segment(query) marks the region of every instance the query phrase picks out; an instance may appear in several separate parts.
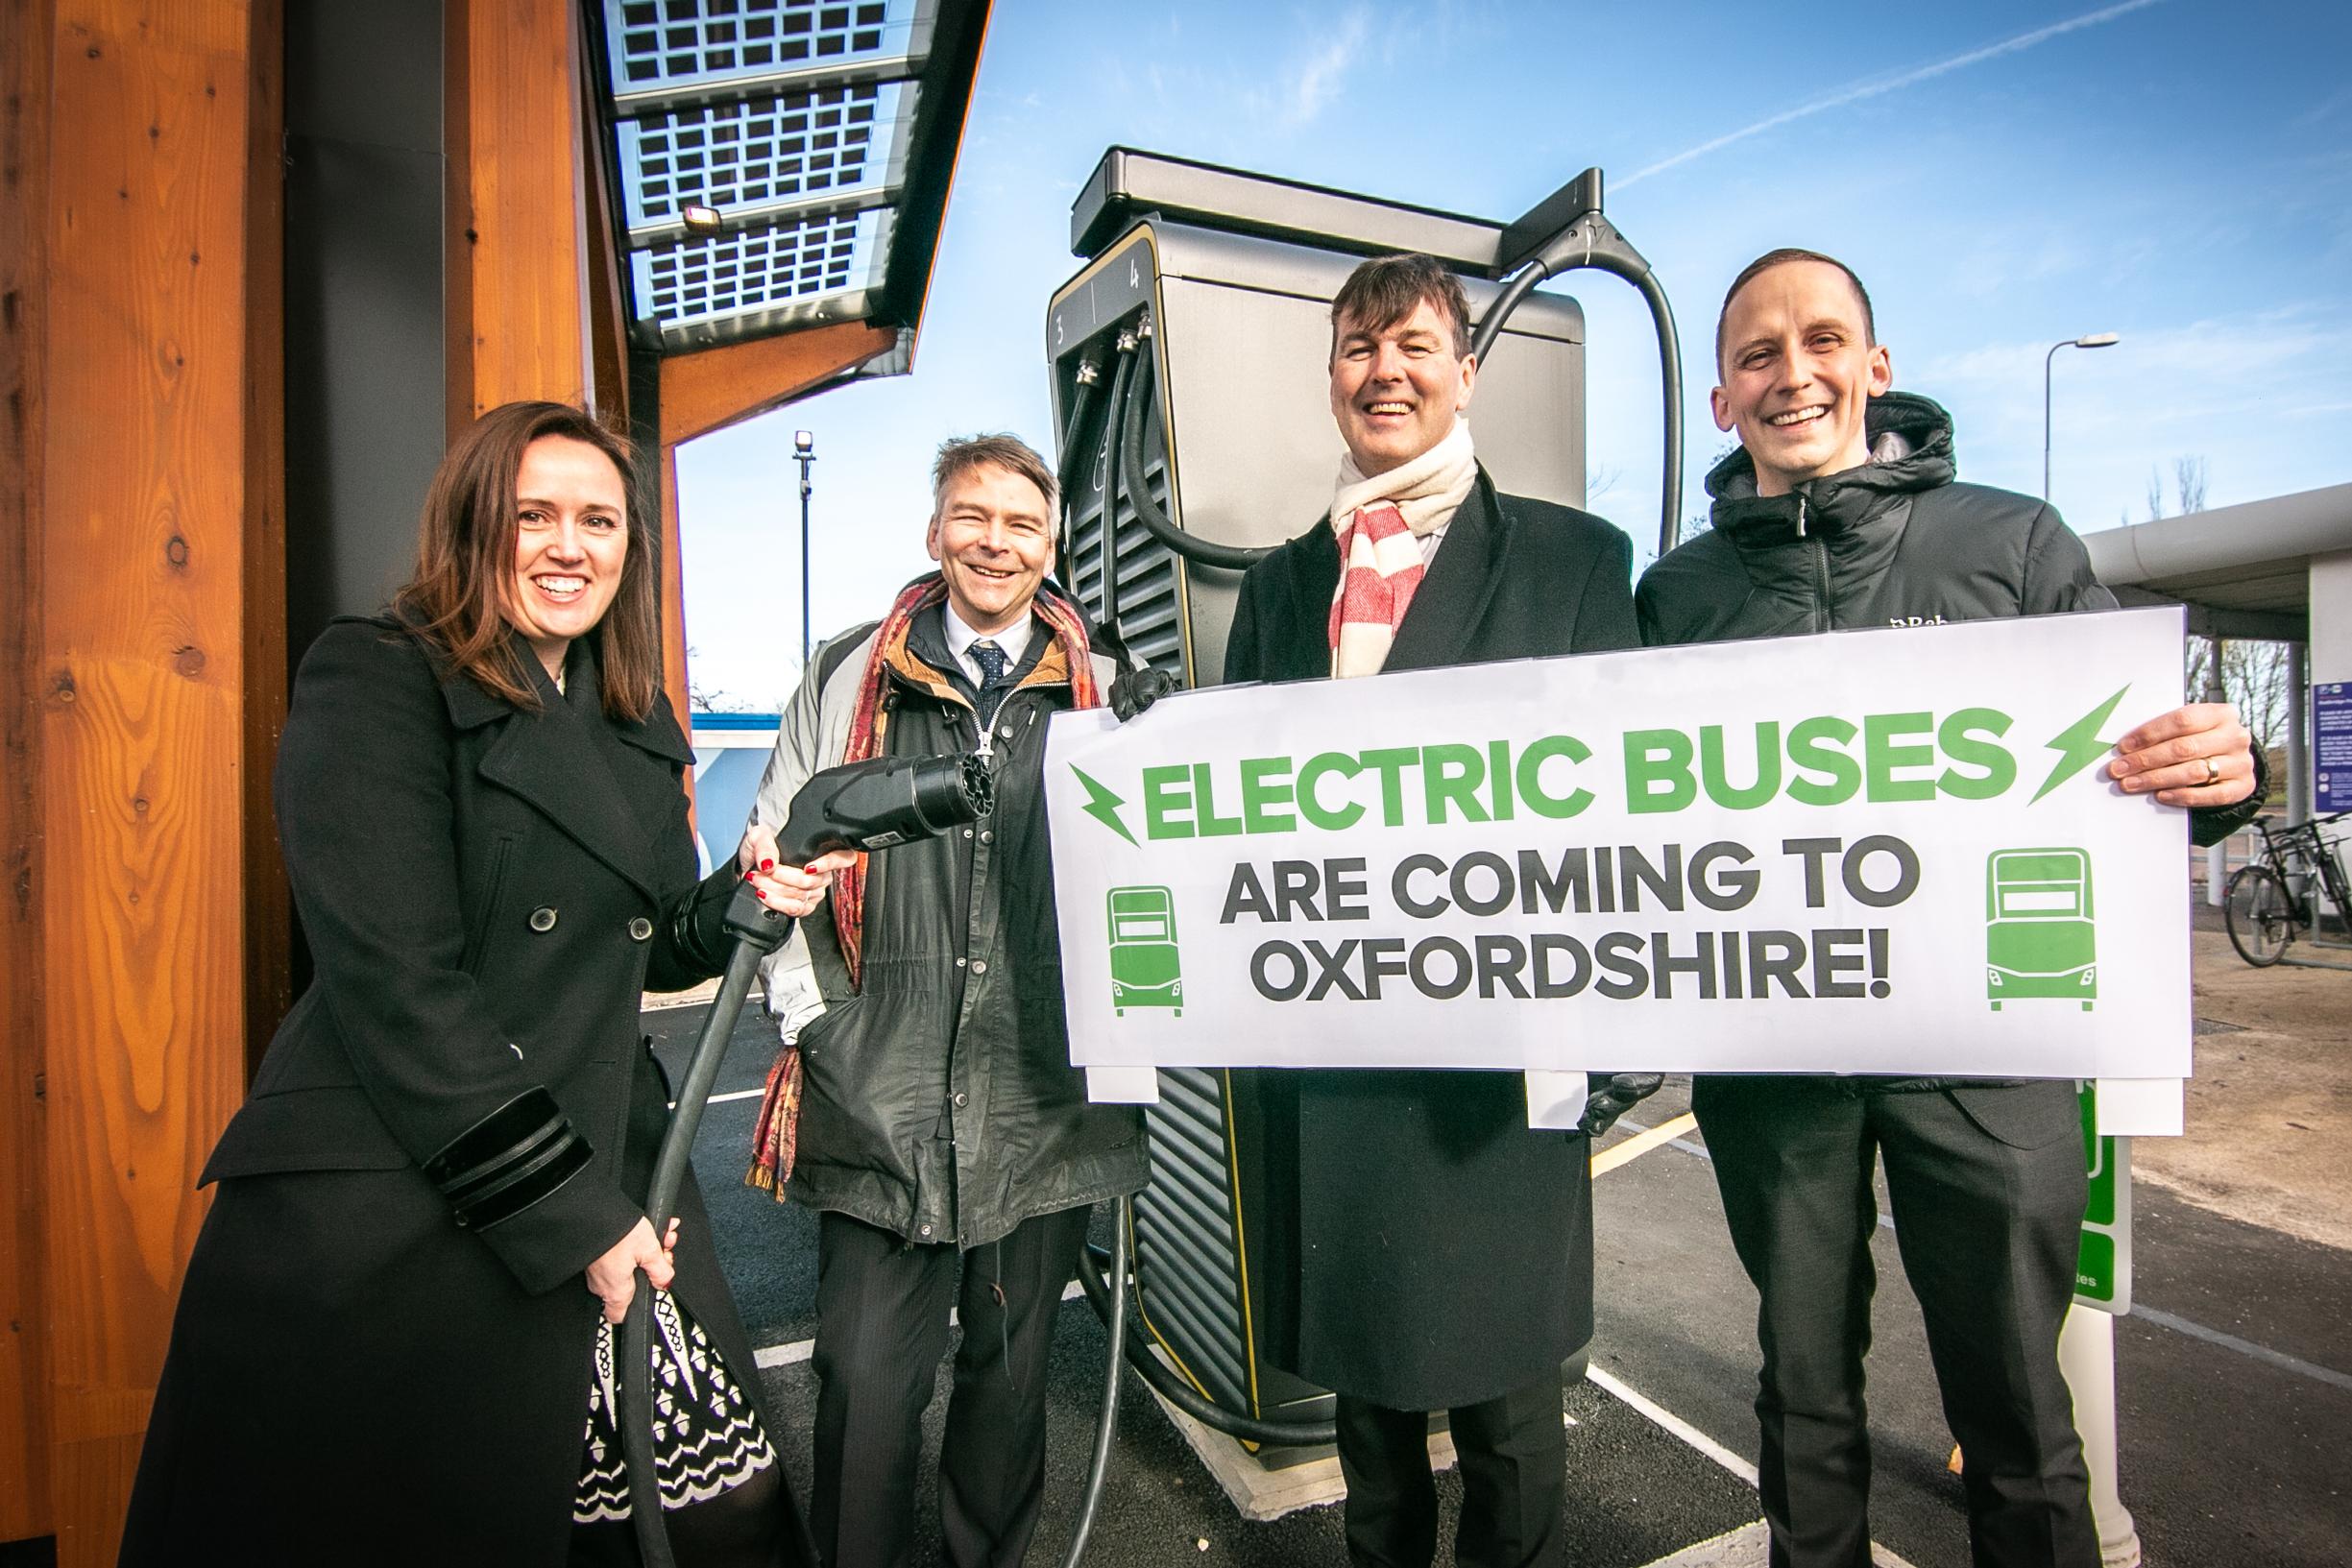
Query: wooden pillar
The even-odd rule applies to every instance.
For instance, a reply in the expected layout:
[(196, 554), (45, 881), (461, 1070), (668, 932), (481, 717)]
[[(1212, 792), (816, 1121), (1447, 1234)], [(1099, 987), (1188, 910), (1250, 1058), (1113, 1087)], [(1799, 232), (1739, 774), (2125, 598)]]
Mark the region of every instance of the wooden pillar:
[[(664, 686), (680, 725), (691, 734), (692, 724), (688, 669), (688, 645), (684, 623), (683, 567), (675, 447), (665, 443), (659, 449), (663, 592), (662, 613)], [(690, 800), (692, 794), (691, 774), (689, 784)]]
[(39, 830), (36, 795), (39, 736), (31, 699), (37, 659), (40, 556), (31, 537), (41, 512), (41, 360), (44, 339), (46, 205), (51, 17), (49, 0), (0, 0), (0, 406), (9, 416), (0, 420), (0, 1542), (50, 1533), (47, 1395), (42, 1277), (45, 1179), (45, 1043), (39, 1005), (39, 907), (34, 876)]
[[(17, 363), (31, 365), (23, 432), (30, 484), (20, 565), (2, 568), (0, 616), (27, 628), (31, 657), (10, 700), (29, 710), (30, 854), (14, 884), (28, 922), (39, 1114), (47, 1515), (62, 1565), (111, 1563), (181, 1276), (205, 1206), (194, 1183), (204, 1158), (243, 1094), (252, 1028), (281, 1001), (284, 930), (256, 768), (274, 739), (284, 694), (276, 429), (282, 424), (275, 228), (280, 36), (277, 0), (164, 6), (123, 0), (38, 0), (11, 7), (6, 50), (12, 78), (40, 73), (42, 94), (11, 102), (11, 150), (33, 148), (37, 165), (10, 194), (12, 225), (37, 270), (8, 307)], [(21, 1085), (9, 1082), (13, 1135)]]
[(598, 398), (592, 341), (578, 7), (573, 0), (449, 0), (450, 28), (463, 27), (467, 50), (451, 92), (464, 103), (467, 222), (453, 226), (470, 243), (466, 353), (449, 364), (452, 382), (463, 382), (468, 420), (510, 399), (546, 398), (604, 409), (625, 394), (617, 386)]

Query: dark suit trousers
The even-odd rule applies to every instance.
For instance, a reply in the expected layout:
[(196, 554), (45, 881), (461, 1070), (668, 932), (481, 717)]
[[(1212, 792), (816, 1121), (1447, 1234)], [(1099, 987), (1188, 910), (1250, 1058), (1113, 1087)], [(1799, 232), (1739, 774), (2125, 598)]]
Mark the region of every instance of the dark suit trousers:
[(812, 1361), (819, 1382), (812, 1518), (819, 1552), (828, 1568), (893, 1568), (909, 1560), (923, 1413), (931, 1403), (954, 1304), (962, 1328), (940, 1460), (940, 1509), (947, 1560), (957, 1568), (1006, 1568), (1021, 1561), (1034, 1530), (1044, 1488), (1046, 1364), (1060, 1294), (1074, 1274), (1090, 1210), (1082, 1206), (1027, 1220), (1003, 1241), (963, 1252), (948, 1245), (915, 1245), (837, 1212), (820, 1216), (817, 1333)]
[(1960, 1446), (1976, 1568), (2097, 1568), (2099, 1556), (2070, 1391), (2056, 1363), (2056, 1339), (2073, 1290), (2087, 1175), (2073, 1084), (2052, 1080), (2007, 1088), (1866, 1094), (1820, 1078), (1700, 1077), (1692, 1095), (1739, 1258), (1760, 1293), (1759, 1473), (1773, 1568), (1867, 1568), (1869, 1455), (1863, 1372), (1875, 1279), (1870, 1244), (1877, 1221), (1872, 1165), (1882, 1156), (1903, 1269), (1920, 1302), (1948, 1425)]
[[(1563, 1521), (1565, 1446), (1561, 1379), (1557, 1372), (1503, 1395), (1447, 1412), (1465, 1488), (1454, 1556), (1459, 1568), (1550, 1568), (1566, 1560)], [(1395, 1411), (1344, 1394), (1337, 1397), (1336, 1424), (1339, 1457), (1346, 1484), (1345, 1525), (1349, 1559), (1358, 1568), (1428, 1568), (1435, 1556), (1438, 1508), (1427, 1450), (1428, 1413)]]

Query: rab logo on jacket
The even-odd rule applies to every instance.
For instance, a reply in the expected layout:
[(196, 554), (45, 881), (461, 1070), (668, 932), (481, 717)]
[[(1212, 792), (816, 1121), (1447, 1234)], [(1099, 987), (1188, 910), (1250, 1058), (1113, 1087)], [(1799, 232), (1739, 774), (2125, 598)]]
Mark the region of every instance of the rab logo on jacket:
[(1947, 619), (1940, 613), (1927, 616), (1890, 616), (1887, 624), (1892, 628), (1903, 628), (1948, 624)]

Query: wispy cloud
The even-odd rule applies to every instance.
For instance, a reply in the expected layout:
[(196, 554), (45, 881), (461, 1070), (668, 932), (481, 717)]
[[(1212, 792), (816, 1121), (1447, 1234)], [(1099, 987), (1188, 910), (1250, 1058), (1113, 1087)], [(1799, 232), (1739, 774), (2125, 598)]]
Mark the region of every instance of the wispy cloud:
[[(2125, 380), (2148, 399), (2147, 405), (2129, 410), (2129, 418), (2147, 418), (2160, 407), (2167, 413), (2216, 407), (2243, 407), (2250, 398), (2279, 388), (2296, 371), (2317, 372), (2340, 364), (2352, 350), (2352, 328), (2339, 324), (2329, 302), (2317, 301), (2193, 322), (2179, 326), (2128, 329), (2118, 347), (2101, 354), (2099, 367), (2128, 371)], [(2045, 341), (1995, 343), (1930, 358), (1914, 367), (1898, 364), (1898, 379), (1938, 397), (1954, 390), (2031, 394), (2031, 412), (2038, 423), (2042, 362), (2050, 346)]]
[(1695, 146), (1641, 169), (1615, 183), (1618, 189), (1789, 123), (1875, 97), (1881, 96), (1957, 70), (2031, 48), (2053, 37), (2101, 24), (2157, 4), (2161, 0), (2122, 0), (2119, 2), (2061, 22), (2051, 24), (1886, 79), (1855, 84), (1818, 100), (1771, 116)]
[(1271, 90), (1252, 95), (1269, 117), (1285, 127), (1297, 128), (1313, 122), (1337, 98), (1348, 70), (1361, 59), (1369, 31), (1369, 11), (1362, 5), (1351, 8), (1329, 37), (1309, 51)]

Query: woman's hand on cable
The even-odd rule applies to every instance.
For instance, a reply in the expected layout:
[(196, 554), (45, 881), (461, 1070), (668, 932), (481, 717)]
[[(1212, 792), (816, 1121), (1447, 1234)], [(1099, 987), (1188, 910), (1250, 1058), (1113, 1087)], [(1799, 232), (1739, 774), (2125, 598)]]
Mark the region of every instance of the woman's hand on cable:
[(635, 1294), (637, 1271), (642, 1268), (655, 1289), (668, 1289), (674, 1276), (674, 1246), (678, 1232), (678, 1220), (671, 1219), (666, 1242), (657, 1242), (650, 1220), (641, 1218), (627, 1234), (585, 1271), (588, 1291), (600, 1299), (605, 1319), (616, 1324), (621, 1322)]
[(2139, 726), (2116, 743), (2117, 757), (2106, 766), (2109, 775), (2124, 792), (2154, 794), (2159, 803), (2187, 808), (2227, 806), (2243, 799), (2254, 788), (2254, 770), (2250, 736), (2233, 706), (2219, 702), (2187, 705)]
[(755, 822), (748, 830), (739, 849), (739, 866), (765, 905), (796, 919), (809, 915), (824, 898), (834, 873), (856, 864), (856, 854), (849, 851), (832, 851), (802, 866), (779, 864), (779, 851), (772, 831)]

